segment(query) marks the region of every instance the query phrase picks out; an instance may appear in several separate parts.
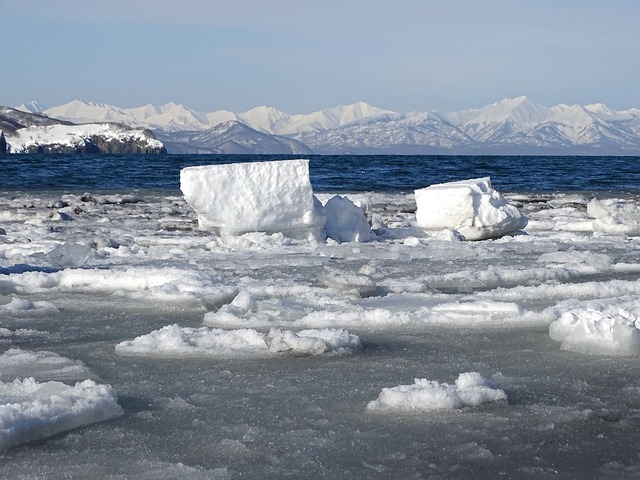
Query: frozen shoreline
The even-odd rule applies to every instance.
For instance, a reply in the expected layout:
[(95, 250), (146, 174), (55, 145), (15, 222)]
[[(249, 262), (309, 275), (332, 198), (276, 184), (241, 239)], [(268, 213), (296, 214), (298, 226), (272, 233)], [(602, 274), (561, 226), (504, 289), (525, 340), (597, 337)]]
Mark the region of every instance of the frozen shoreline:
[[(415, 204), (410, 194), (346, 194), (351, 200), (367, 195), (379, 220), (374, 241), (366, 243), (320, 243), (252, 232), (230, 240), (197, 230), (196, 216), (177, 192), (144, 191), (77, 194), (7, 192), (0, 199), (0, 304), (2, 353), (14, 348), (32, 352), (52, 352), (89, 367), (98, 383), (112, 386), (125, 415), (37, 443), (1, 452), (0, 476), (28, 477), (69, 475), (126, 478), (156, 471), (156, 478), (234, 478), (239, 475), (272, 479), (295, 473), (312, 478), (349, 476), (379, 478), (438, 475), (444, 478), (490, 478), (503, 474), (525, 478), (572, 478), (597, 472), (601, 478), (632, 478), (640, 472), (637, 438), (640, 416), (638, 356), (589, 355), (566, 351), (548, 335), (549, 325), (566, 313), (592, 309), (608, 312), (618, 304), (637, 316), (640, 302), (640, 237), (629, 236), (632, 230), (602, 231), (587, 213), (590, 194), (508, 195), (529, 218), (526, 233), (489, 241), (461, 242), (425, 236), (415, 224)], [(187, 328), (253, 329), (266, 334), (272, 327), (291, 330), (343, 328), (361, 338), (363, 348), (349, 355), (260, 358), (159, 358), (117, 356), (115, 346), (174, 324)], [(407, 413), (369, 413), (366, 407), (383, 389), (410, 384), (417, 378), (449, 383), (464, 372), (479, 372), (505, 392), (509, 401), (417, 416)], [(31, 374), (47, 382), (47, 368), (36, 363)]]

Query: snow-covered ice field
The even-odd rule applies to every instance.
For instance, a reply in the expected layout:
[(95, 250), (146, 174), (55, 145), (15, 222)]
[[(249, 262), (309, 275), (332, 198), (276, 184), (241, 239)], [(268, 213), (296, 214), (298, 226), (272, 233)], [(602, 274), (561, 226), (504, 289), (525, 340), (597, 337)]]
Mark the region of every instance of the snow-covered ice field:
[(280, 234), (251, 233), (225, 238), (198, 229), (197, 216), (178, 191), (142, 190), (135, 192), (48, 193), (0, 192), (0, 478), (222, 478), (533, 478), (640, 478), (640, 197), (606, 198), (588, 194), (511, 194), (506, 196), (529, 220), (522, 233), (469, 243), (442, 232), (425, 234), (416, 222), (414, 194), (342, 194), (372, 204), (373, 240), (363, 243), (292, 239)]

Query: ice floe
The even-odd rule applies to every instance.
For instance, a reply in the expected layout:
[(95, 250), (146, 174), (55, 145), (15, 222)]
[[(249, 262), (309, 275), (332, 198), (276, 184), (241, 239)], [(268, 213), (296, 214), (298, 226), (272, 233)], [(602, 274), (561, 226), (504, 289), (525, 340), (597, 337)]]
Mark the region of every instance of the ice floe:
[[(640, 319), (638, 315), (616, 305), (612, 305), (602, 311), (591, 308), (578, 309), (565, 312), (548, 326), (551, 339), (561, 342), (561, 348), (564, 350), (593, 355), (640, 355)], [(637, 311), (638, 302), (634, 310)]]
[(507, 399), (506, 393), (477, 372), (467, 372), (460, 374), (453, 385), (425, 379), (415, 379), (413, 384), (387, 388), (383, 388), (378, 398), (367, 405), (367, 409), (375, 411), (410, 412), (422, 412), (436, 410), (451, 410), (471, 406), (477, 406), (484, 403)]
[(344, 330), (333, 329), (292, 331), (288, 330), (272, 329), (265, 334), (252, 329), (241, 329), (227, 330), (204, 327), (197, 328), (183, 327), (174, 324), (166, 326), (158, 330), (129, 341), (118, 343), (115, 348), (118, 355), (141, 356), (187, 357), (262, 356), (276, 354), (311, 355), (349, 353), (362, 347), (359, 338)]
[[(82, 361), (69, 359), (49, 351), (28, 351), (17, 348), (11, 348), (0, 354), (0, 450), (46, 438), (68, 430), (117, 417), (122, 414), (115, 391), (108, 385), (95, 384), (96, 376)], [(76, 382), (74, 386), (65, 385), (63, 382)]]
[(99, 385), (90, 380), (79, 382), (72, 386), (53, 381), (41, 383), (32, 378), (25, 378), (24, 380), (16, 379), (11, 382), (0, 382), (0, 450), (6, 449), (52, 436), (65, 431), (118, 417), (124, 412), (117, 402), (117, 397), (113, 389), (108, 385)]
[(19, 348), (11, 348), (0, 354), (0, 379), (5, 381), (20, 378), (33, 377), (37, 380), (52, 380), (65, 381), (91, 379), (96, 379), (96, 375), (81, 361), (68, 359), (53, 352), (45, 351), (26, 351)]

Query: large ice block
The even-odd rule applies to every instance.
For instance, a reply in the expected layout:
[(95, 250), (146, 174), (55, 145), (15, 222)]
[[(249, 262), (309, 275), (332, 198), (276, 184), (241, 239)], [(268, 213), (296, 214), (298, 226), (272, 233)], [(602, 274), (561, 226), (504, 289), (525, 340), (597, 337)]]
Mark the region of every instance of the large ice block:
[(200, 228), (225, 234), (234, 235), (255, 231), (272, 233), (279, 232), (296, 237), (310, 237), (319, 238), (324, 236), (323, 226), (325, 220), (320, 202), (314, 197), (309, 177), (308, 160), (284, 160), (280, 161), (257, 162), (187, 167), (181, 170), (180, 177), (181, 189), (187, 202), (197, 212)]
[(427, 231), (438, 232), (448, 228), (456, 230), (468, 240), (479, 240), (496, 237), (525, 228), (528, 220), (498, 192), (492, 189), (490, 177), (455, 182), (437, 184), (415, 191), (415, 195), (417, 206), (416, 216), (417, 224)]

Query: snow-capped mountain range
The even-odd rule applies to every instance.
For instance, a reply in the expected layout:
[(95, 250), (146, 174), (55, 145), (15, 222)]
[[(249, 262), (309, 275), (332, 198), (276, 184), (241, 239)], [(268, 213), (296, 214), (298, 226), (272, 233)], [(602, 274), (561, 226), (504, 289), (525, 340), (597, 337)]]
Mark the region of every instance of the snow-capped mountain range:
[(421, 112), (399, 113), (375, 107), (363, 102), (340, 106), (307, 114), (289, 114), (272, 107), (260, 106), (242, 113), (235, 113), (223, 110), (208, 113), (195, 111), (183, 105), (172, 103), (162, 106), (150, 105), (127, 109), (105, 104), (90, 103), (76, 100), (61, 106), (46, 108), (36, 102), (21, 106), (17, 109), (77, 123), (111, 122), (150, 129), (165, 143), (169, 152), (184, 153), (194, 152), (231, 153), (323, 153), (467, 154), (543, 154), (640, 155), (640, 109), (614, 110), (602, 104), (543, 106), (522, 95), (512, 99), (505, 99), (481, 108), (456, 112)]

